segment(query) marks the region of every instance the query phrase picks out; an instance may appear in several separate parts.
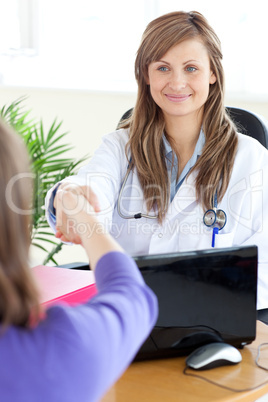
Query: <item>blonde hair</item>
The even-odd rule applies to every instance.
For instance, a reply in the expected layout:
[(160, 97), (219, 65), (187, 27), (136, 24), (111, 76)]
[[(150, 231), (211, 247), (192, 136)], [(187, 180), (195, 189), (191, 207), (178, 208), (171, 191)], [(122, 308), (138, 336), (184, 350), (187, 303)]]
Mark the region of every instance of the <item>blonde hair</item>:
[(196, 38), (202, 41), (206, 47), (209, 56), (211, 69), (216, 77), (216, 83), (210, 86), (208, 98), (204, 106), (203, 126), (206, 142), (201, 155), (192, 170), (198, 171), (195, 184), (197, 197), (204, 209), (209, 209), (216, 191), (218, 201), (222, 199), (229, 183), (237, 147), (236, 127), (227, 114), (224, 105), (224, 74), (221, 61), (222, 57), (220, 41), (217, 36), (204, 17), (196, 11), (190, 12), (175, 12), (164, 15), (152, 21), (147, 27), (143, 35), (137, 54), (135, 64), (135, 74), (138, 85), (137, 101), (130, 118), (122, 122), (120, 127), (129, 128), (130, 139), (127, 145), (131, 151), (132, 168), (136, 168), (139, 179), (146, 201), (148, 210), (153, 208), (158, 210), (158, 218), (161, 223), (169, 206), (170, 189), (165, 158), (165, 150), (163, 140), (163, 134), (165, 130), (165, 123), (163, 113), (151, 96), (150, 89), (147, 84), (148, 72), (148, 67), (152, 62), (160, 60), (167, 51), (174, 46), (188, 39)]
[(4, 123), (0, 121), (0, 207), (1, 211), (0, 218), (1, 237), (0, 246), (0, 320), (2, 328), (10, 325), (29, 326), (31, 319), (35, 320), (39, 317), (40, 311), (38, 291), (28, 265), (28, 256), (30, 244), (31, 218), (31, 201), (32, 189), (28, 155), (25, 147), (21, 139), (8, 127)]

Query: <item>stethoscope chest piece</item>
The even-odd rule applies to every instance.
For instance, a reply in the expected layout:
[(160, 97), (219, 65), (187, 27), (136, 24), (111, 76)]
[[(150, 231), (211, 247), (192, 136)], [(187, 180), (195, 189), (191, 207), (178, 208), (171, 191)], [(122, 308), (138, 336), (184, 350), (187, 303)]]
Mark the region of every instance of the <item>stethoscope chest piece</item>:
[(226, 214), (223, 210), (215, 208), (214, 208), (206, 211), (203, 218), (203, 221), (206, 226), (212, 228), (216, 227), (219, 231), (220, 230), (225, 226), (227, 218), (226, 219)]

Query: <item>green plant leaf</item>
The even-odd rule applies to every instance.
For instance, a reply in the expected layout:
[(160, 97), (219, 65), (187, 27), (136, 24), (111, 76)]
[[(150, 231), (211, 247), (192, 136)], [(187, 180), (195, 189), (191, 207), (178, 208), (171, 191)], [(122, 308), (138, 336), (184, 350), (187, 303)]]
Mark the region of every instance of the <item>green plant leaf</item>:
[[(88, 154), (78, 160), (70, 157), (66, 157), (66, 152), (70, 152), (73, 147), (69, 144), (63, 142), (68, 132), (61, 132), (62, 121), (58, 122), (57, 118), (54, 119), (46, 134), (42, 118), (39, 122), (30, 118), (31, 110), (25, 110), (24, 103), (28, 97), (24, 96), (15, 100), (7, 105), (3, 105), (0, 110), (0, 115), (22, 138), (27, 148), (31, 162), (32, 171), (34, 174), (34, 195), (32, 205), (34, 209), (31, 232), (32, 240), (32, 245), (42, 250), (46, 253), (44, 264), (50, 261), (56, 264), (54, 255), (60, 251), (64, 244), (52, 240), (53, 234), (46, 220), (44, 208), (45, 198), (47, 191), (59, 181), (68, 176), (75, 174), (78, 167), (88, 158)], [(44, 241), (47, 246), (53, 245), (52, 249), (48, 249), (42, 244)]]

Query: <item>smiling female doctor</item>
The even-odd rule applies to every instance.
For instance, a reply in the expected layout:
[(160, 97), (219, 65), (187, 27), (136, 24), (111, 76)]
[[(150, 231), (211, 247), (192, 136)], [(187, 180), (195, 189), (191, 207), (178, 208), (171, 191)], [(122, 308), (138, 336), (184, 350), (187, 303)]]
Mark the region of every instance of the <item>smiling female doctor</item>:
[[(236, 132), (236, 128), (227, 114), (224, 105), (224, 75), (221, 61), (222, 57), (219, 38), (199, 12), (175, 12), (160, 17), (150, 23), (145, 31), (136, 57), (135, 72), (138, 85), (137, 101), (131, 117), (121, 124), (121, 129), (105, 136), (102, 144), (90, 161), (77, 175), (66, 180), (61, 187), (86, 195), (93, 191), (97, 195), (95, 208), (111, 233), (130, 254), (136, 255), (243, 245), (257, 245), (259, 253), (258, 296), (258, 309), (268, 309), (268, 211), (264, 209), (268, 202), (268, 151), (254, 139)], [(57, 188), (52, 188), (48, 195), (46, 202), (48, 222), (55, 228), (56, 220), (53, 202)], [(64, 240), (76, 242), (71, 226), (71, 221), (66, 218), (61, 227), (57, 229), (57, 236)]]

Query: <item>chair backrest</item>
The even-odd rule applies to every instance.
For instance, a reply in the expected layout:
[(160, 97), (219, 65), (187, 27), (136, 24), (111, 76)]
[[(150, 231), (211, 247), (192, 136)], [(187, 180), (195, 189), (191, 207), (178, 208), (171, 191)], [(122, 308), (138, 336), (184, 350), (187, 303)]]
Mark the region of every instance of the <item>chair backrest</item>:
[(226, 107), (227, 110), (231, 118), (237, 126), (239, 131), (244, 134), (248, 135), (256, 139), (266, 148), (268, 148), (268, 124), (264, 117), (260, 115), (254, 113), (247, 110), (233, 107)]
[[(240, 132), (246, 135), (248, 135), (258, 140), (264, 147), (268, 149), (268, 124), (264, 117), (260, 115), (254, 113), (247, 110), (234, 107), (227, 106), (226, 109), (229, 115), (234, 122), (237, 126), (239, 131)], [(131, 114), (133, 109), (131, 108), (125, 112), (121, 118), (119, 124), (123, 120), (127, 119)]]

